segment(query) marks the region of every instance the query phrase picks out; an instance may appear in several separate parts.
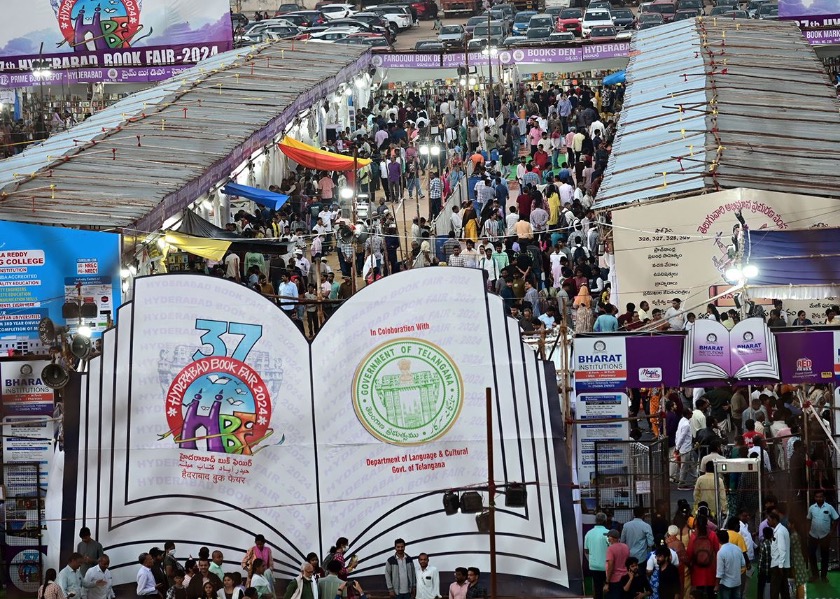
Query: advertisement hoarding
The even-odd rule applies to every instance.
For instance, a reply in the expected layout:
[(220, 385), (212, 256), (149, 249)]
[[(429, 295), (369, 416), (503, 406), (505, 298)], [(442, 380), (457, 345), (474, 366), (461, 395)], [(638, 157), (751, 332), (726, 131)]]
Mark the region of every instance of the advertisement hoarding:
[(229, 0), (34, 0), (30, 2), (7, 3), (0, 27), (0, 66), (2, 71), (32, 71), (36, 63), (45, 60), (51, 71), (66, 71), (128, 67), (142, 68), (189, 65), (232, 48), (232, 34)]
[[(723, 279), (723, 274), (730, 265), (727, 251), (733, 226), (737, 223), (735, 213), (740, 210), (751, 230), (768, 229), (781, 230), (840, 226), (835, 199), (744, 189), (735, 189), (705, 195), (635, 206), (612, 211), (617, 283), (613, 288), (614, 303), (621, 305), (631, 301), (638, 306), (642, 300), (647, 300), (652, 308), (667, 309), (672, 298), (680, 297), (684, 309), (701, 315), (709, 298), (730, 287)], [(799, 309), (805, 310), (808, 318), (817, 324), (825, 321), (825, 309), (838, 301), (832, 297), (821, 300), (785, 300), (784, 305), (791, 321)], [(661, 227), (651, 227), (650, 223), (668, 223)]]
[(46, 354), (47, 350), (39, 340), (38, 327), (42, 318), (48, 315), (56, 326), (66, 326), (72, 331), (83, 323), (91, 328), (93, 337), (99, 337), (121, 302), (120, 255), (120, 236), (116, 234), (0, 221), (0, 353), (6, 354), (15, 351)]

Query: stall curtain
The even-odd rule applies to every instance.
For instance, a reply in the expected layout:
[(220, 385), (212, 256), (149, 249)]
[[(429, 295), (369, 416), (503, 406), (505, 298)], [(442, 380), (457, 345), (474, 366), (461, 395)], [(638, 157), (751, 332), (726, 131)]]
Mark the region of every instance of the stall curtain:
[(248, 199), (270, 209), (279, 210), (289, 199), (288, 195), (277, 193), (254, 187), (230, 182), (223, 187), (222, 191), (229, 196), (235, 196)]
[(165, 242), (182, 250), (209, 260), (220, 261), (231, 246), (231, 240), (222, 240), (197, 237), (174, 231), (167, 231), (164, 236)]
[(763, 230), (751, 231), (751, 252), (749, 263), (757, 267), (758, 275), (749, 279), (750, 288), (763, 287), (813, 286), (819, 288), (837, 287), (840, 283), (840, 228), (816, 228), (814, 229), (779, 231)]
[[(354, 169), (354, 161), (353, 157), (326, 151), (300, 142), (289, 137), (285, 137), (278, 145), (282, 152), (297, 163), (307, 168), (329, 171), (347, 171)], [(371, 160), (359, 158), (356, 162), (358, 168), (369, 165)]]

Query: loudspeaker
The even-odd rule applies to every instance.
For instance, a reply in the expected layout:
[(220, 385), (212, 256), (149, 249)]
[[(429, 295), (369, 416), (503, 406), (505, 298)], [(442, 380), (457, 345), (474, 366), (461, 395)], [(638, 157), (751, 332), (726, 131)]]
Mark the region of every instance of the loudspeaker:
[(82, 335), (77, 334), (73, 336), (71, 343), (71, 353), (76, 357), (83, 360), (89, 356), (92, 350), (92, 342), (90, 338)]
[(460, 508), (462, 513), (479, 513), (483, 511), (483, 501), (481, 495), (475, 491), (468, 491), (463, 493), (460, 498)]
[(79, 318), (79, 304), (73, 301), (69, 301), (64, 303), (62, 307), (62, 317), (66, 320), (74, 320)]
[(96, 318), (98, 314), (98, 307), (96, 303), (91, 302), (83, 303), (80, 309), (80, 313), (82, 318)]
[(484, 511), (476, 516), (476, 523), (479, 533), (490, 533), (490, 511)]
[(43, 368), (41, 374), (41, 378), (45, 385), (53, 389), (60, 389), (67, 385), (70, 380), (69, 373), (64, 368), (57, 364), (51, 363)]
[(457, 514), (459, 510), (460, 504), (460, 500), (458, 494), (451, 491), (449, 491), (444, 494), (443, 499), (443, 505), (445, 512), (448, 516)]
[(525, 486), (520, 483), (508, 483), (505, 494), (505, 507), (524, 508), (527, 504), (527, 491)]

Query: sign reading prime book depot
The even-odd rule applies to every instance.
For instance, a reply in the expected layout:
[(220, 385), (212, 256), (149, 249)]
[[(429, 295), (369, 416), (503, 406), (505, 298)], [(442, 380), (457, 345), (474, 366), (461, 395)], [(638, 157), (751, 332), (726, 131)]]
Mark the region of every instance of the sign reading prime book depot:
[[(292, 577), (309, 551), (324, 555), (339, 536), (347, 536), (360, 561), (355, 573), (369, 589), (383, 588), (382, 567), (396, 537), (406, 538), (412, 553), (429, 552), (443, 572), (467, 562), (488, 569), (487, 535), (478, 534), (474, 515), (445, 516), (441, 506), (444, 492), (487, 486), (486, 388), (496, 397), (496, 479), (528, 483), (528, 511), (498, 511), (499, 578), (512, 594), (523, 584), (547, 593), (579, 593), (579, 565), (565, 558), (578, 554), (569, 470), (565, 462), (557, 393), (548, 394), (537, 367), (510, 357), (524, 350), (509, 343), (500, 301), (491, 312), (480, 272), (473, 269), (429, 268), (386, 277), (356, 294), (329, 319), (311, 344), (272, 302), (247, 288), (225, 280), (186, 274), (161, 275), (137, 279), (133, 301), (120, 311), (120, 326), (105, 333), (102, 358), (93, 360), (81, 404), (77, 444), (65, 454), (74, 490), (55, 503), (71, 529), (89, 521), (114, 562), (115, 582), (134, 581), (136, 557), (150, 537), (173, 539), (185, 555), (203, 546), (225, 548), (225, 559), (237, 561), (256, 535), (264, 533), (276, 556), (275, 578)], [(499, 388), (515, 374), (529, 391), (527, 400)]]

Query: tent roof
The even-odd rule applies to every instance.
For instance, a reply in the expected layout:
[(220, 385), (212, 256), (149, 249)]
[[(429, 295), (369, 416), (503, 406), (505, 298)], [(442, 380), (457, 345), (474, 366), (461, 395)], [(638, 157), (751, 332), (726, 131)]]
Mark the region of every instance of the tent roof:
[(775, 190), (782, 184), (785, 191), (814, 196), (840, 197), (840, 171), (830, 166), (840, 159), (840, 116), (835, 91), (812, 47), (805, 41), (795, 22), (703, 18), (686, 20), (638, 32), (632, 42), (624, 104), (619, 120), (618, 133), (595, 205), (595, 209), (738, 187)]
[(238, 251), (251, 251), (275, 254), (286, 254), (291, 243), (270, 239), (258, 239), (246, 238), (237, 233), (228, 231), (218, 227), (201, 217), (189, 209), (183, 211), (182, 218), (175, 228), (180, 233), (197, 237), (221, 240), (228, 240), (232, 242), (231, 249)]
[(34, 223), (103, 227), (128, 227), (152, 231), (230, 174), (249, 155), (273, 141), (305, 109), (369, 66), (370, 51), (364, 46), (343, 46), (339, 54), (333, 44), (277, 42), (220, 54), (148, 90), (128, 97), (70, 130), (54, 136), (16, 156), (0, 162), (0, 213), (3, 219)]

